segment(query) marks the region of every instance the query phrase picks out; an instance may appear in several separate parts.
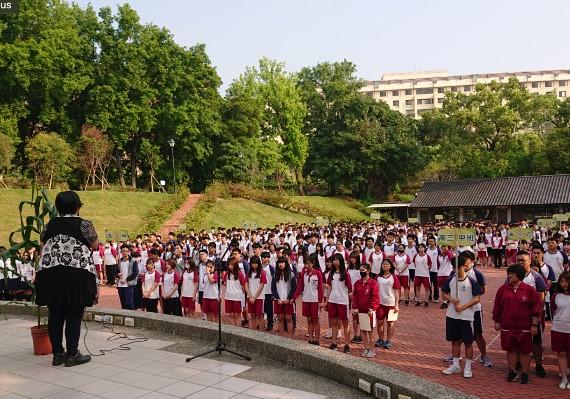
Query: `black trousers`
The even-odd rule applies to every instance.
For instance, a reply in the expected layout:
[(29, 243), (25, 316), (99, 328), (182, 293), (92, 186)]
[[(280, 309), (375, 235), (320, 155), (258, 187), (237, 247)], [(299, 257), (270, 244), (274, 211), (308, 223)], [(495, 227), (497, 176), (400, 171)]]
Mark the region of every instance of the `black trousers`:
[(146, 311), (149, 312), (157, 313), (158, 311), (157, 304), (158, 306), (158, 298), (155, 299), (143, 298), (143, 304)]
[(493, 249), (493, 259), (494, 267), (496, 268), (500, 268), (502, 264), (502, 249), (500, 248), (495, 248), (497, 249)]
[(163, 312), (164, 314), (175, 315), (181, 316), (182, 314), (181, 309), (180, 298), (175, 298), (163, 299), (163, 305), (164, 307)]
[(118, 272), (118, 268), (117, 264), (112, 264), (114, 265), (105, 265), (107, 280), (107, 285), (114, 285), (115, 283), (116, 276)]
[(48, 331), (54, 354), (62, 354), (64, 351), (63, 344), (64, 324), (65, 326), (65, 337), (67, 354), (72, 356), (77, 353), (80, 336), (81, 325), (84, 309), (84, 305), (48, 305), (49, 312), (48, 323)]
[(267, 325), (271, 327), (272, 325), (273, 327), (274, 320), (273, 305), (273, 301), (272, 294), (265, 294), (264, 299), (264, 313), (266, 313), (267, 317)]
[(437, 281), (437, 272), (431, 272), (430, 270), (430, 292), (429, 299), (438, 300), (439, 300), (439, 289)]

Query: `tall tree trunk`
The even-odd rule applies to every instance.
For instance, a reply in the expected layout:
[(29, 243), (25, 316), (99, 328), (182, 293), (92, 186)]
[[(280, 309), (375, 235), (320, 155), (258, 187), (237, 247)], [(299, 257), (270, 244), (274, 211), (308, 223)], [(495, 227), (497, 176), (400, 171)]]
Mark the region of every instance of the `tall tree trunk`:
[(138, 136), (136, 133), (133, 137), (131, 149), (130, 159), (131, 167), (131, 184), (132, 188), (136, 189), (137, 187), (137, 177), (136, 158), (138, 146), (138, 140), (139, 142)]
[(299, 194), (301, 195), (305, 195), (305, 194), (303, 186), (304, 179), (301, 171), (300, 168), (296, 168), (298, 169), (295, 169), (295, 177), (297, 182)]
[(121, 188), (125, 189), (126, 185), (124, 169), (122, 163), (122, 159), (121, 161), (122, 156), (121, 152), (118, 150), (116, 150), (115, 161), (116, 159), (117, 169), (118, 175)]

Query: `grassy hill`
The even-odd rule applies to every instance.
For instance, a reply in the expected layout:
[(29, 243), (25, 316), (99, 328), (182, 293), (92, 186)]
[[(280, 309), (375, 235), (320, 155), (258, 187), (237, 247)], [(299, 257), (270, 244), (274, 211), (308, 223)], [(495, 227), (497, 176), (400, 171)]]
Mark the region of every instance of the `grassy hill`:
[(290, 222), (307, 223), (315, 222), (314, 218), (259, 203), (254, 201), (241, 198), (237, 198), (223, 199), (219, 198), (213, 207), (199, 224), (199, 225), (187, 227), (193, 227), (197, 230), (220, 226), (227, 227), (243, 227), (243, 223), (255, 223), (259, 227), (273, 227), (277, 224)]
[(369, 217), (353, 206), (353, 202), (342, 198), (321, 196), (292, 196), (291, 198), (296, 201), (302, 202), (318, 208), (322, 209), (328, 213), (337, 215), (337, 219), (368, 220)]
[[(160, 204), (167, 194), (157, 193), (131, 192), (92, 191), (88, 192), (78, 192), (84, 207), (80, 211), (81, 216), (92, 221), (100, 238), (104, 239), (105, 229), (134, 231), (144, 220), (145, 215), (152, 209)], [(0, 189), (0, 244), (7, 245), (9, 233), (20, 226), (18, 207), (20, 200), (30, 200), (31, 190), (19, 189)], [(50, 194), (50, 199), (54, 201), (57, 191), (53, 190)]]

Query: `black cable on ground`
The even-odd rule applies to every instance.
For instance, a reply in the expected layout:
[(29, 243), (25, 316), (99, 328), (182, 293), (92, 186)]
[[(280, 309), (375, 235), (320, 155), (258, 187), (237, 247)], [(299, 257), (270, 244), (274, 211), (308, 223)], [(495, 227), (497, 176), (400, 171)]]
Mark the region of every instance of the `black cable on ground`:
[(148, 341), (148, 338), (140, 337), (142, 338), (129, 338), (126, 333), (122, 332), (115, 332), (112, 326), (110, 327), (103, 322), (103, 327), (111, 330), (112, 335), (106, 339), (109, 341), (114, 341), (120, 339), (126, 339), (128, 342), (123, 343), (116, 347), (109, 349), (98, 349), (99, 353), (97, 354), (90, 351), (86, 343), (87, 334), (89, 330), (87, 324), (85, 320), (82, 320), (85, 328), (85, 333), (83, 338), (83, 342), (86, 350), (91, 356), (102, 356), (108, 353), (115, 351), (124, 351), (133, 349), (129, 346), (136, 343), (140, 343)]

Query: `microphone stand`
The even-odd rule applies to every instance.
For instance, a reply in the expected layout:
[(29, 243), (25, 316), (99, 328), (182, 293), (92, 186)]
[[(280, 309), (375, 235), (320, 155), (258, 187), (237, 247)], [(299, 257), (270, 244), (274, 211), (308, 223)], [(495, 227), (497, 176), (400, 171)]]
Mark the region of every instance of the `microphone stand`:
[(186, 362), (190, 362), (190, 361), (207, 355), (216, 352), (220, 355), (224, 352), (227, 352), (233, 354), (246, 360), (251, 361), (251, 357), (226, 348), (226, 346), (222, 339), (222, 324), (221, 320), (222, 318), (221, 309), (222, 305), (221, 300), (221, 282), (222, 276), (221, 274), (224, 268), (221, 261), (225, 256), (230, 249), (230, 244), (220, 259), (220, 263), (215, 266), (215, 271), (218, 275), (217, 285), (218, 291), (218, 341), (215, 347), (202, 353), (186, 358)]

